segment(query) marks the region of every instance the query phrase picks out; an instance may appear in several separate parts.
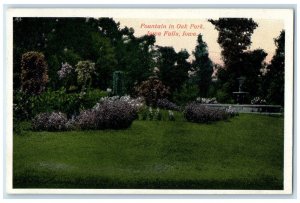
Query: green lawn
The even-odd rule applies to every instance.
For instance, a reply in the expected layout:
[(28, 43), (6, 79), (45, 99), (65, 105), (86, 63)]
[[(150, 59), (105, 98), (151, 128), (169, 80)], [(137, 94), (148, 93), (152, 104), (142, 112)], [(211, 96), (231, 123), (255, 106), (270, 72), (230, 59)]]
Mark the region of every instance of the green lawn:
[(283, 118), (258, 115), (243, 114), (227, 121), (210, 124), (199, 124), (189, 123), (177, 117), (176, 122), (166, 121), (135, 121), (129, 129), (125, 130), (83, 131), (55, 132), (28, 132), (22, 136), (14, 136), (13, 143), (13, 184), (14, 188), (144, 188), (209, 189), (283, 189)]

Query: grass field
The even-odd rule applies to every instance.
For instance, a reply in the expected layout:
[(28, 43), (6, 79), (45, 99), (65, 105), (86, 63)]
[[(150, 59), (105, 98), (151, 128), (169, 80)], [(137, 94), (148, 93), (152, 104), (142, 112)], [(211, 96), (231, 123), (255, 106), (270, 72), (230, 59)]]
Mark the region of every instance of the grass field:
[(135, 121), (129, 129), (125, 130), (83, 131), (53, 132), (33, 132), (29, 131), (22, 136), (13, 136), (13, 188), (130, 188), (134, 189), (139, 188), (198, 189), (283, 189), (283, 118), (258, 115), (243, 114), (232, 119), (211, 124), (201, 124), (189, 123), (180, 119), (177, 114), (176, 122), (166, 121)]

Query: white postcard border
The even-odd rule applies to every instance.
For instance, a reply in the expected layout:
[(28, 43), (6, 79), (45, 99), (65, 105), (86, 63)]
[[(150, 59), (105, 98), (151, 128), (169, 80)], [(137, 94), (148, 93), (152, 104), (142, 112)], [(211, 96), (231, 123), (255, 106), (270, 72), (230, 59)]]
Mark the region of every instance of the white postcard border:
[[(22, 8), (8, 8), (6, 11), (6, 65), (6, 100), (7, 106), (6, 145), (6, 190), (8, 194), (290, 194), (292, 193), (293, 147), (293, 51), (293, 40), (294, 30), (293, 9), (288, 9), (202, 9), (198, 8), (192, 9), (180, 9), (176, 8), (170, 9), (140, 9), (106, 8), (102, 9), (96, 8), (88, 8), (84, 9), (76, 8)], [(12, 186), (12, 165), (13, 161), (12, 157), (13, 147), (12, 124), (13, 82), (12, 63), (13, 55), (12, 51), (13, 43), (12, 35), (13, 31), (12, 22), (13, 17), (102, 17), (125, 18), (181, 18), (191, 19), (198, 18), (240, 17), (254, 17), (284, 20), (286, 35), (285, 51), (286, 49), (285, 68), (285, 90), (284, 123), (284, 190), (193, 190), (137, 189), (44, 189), (14, 189)]]

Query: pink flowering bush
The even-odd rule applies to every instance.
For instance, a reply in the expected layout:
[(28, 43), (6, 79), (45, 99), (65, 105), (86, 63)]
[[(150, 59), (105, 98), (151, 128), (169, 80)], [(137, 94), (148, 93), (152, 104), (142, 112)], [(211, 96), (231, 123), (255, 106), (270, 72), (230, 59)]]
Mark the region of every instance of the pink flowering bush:
[(137, 111), (140, 111), (144, 106), (144, 98), (142, 97), (133, 98), (128, 95), (124, 95), (126, 96), (121, 96), (103, 97), (100, 99), (99, 103), (96, 104), (95, 108), (100, 105), (104, 102), (111, 102), (118, 101), (123, 101), (127, 103), (133, 108)]
[(138, 115), (134, 107), (124, 101), (120, 100), (116, 100), (114, 101), (104, 101), (98, 104), (92, 109), (86, 110), (81, 112), (79, 116), (76, 119), (76, 125), (81, 129), (122, 129), (127, 128), (131, 125), (134, 120), (138, 118)]
[(66, 123), (67, 125), (68, 120), (66, 115), (60, 112), (52, 112), (50, 113), (48, 112), (44, 113), (41, 113), (35, 116), (35, 117), (32, 121), (32, 126), (34, 130), (56, 131), (60, 131), (67, 130)]
[(93, 109), (89, 109), (80, 112), (79, 116), (77, 116), (75, 121), (74, 124), (74, 125), (83, 130), (90, 130), (97, 129), (99, 126), (99, 120), (103, 119), (98, 116), (100, 116), (97, 111), (98, 110)]
[(211, 107), (208, 107), (194, 102), (189, 104), (185, 107), (184, 114), (184, 116), (188, 121), (198, 123), (207, 123), (216, 121), (225, 120), (229, 118), (230, 117), (229, 113), (225, 110)]

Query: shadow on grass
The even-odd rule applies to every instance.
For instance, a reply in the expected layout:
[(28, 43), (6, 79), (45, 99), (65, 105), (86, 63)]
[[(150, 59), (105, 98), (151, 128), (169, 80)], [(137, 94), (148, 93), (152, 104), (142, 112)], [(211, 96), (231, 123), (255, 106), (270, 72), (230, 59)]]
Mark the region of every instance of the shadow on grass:
[(116, 180), (118, 179), (112, 179), (105, 177), (73, 177), (75, 178), (53, 176), (47, 175), (47, 176), (40, 174), (41, 175), (29, 176), (19, 176), (14, 178), (13, 185), (14, 188), (44, 188), (67, 189), (77, 188), (88, 189), (223, 189), (228, 190), (232, 189), (239, 190), (283, 190), (283, 183), (274, 177), (268, 176), (263, 176), (256, 179), (233, 179), (235, 180), (230, 179), (221, 181), (219, 180), (179, 180), (157, 179), (149, 179), (145, 178), (136, 180), (130, 179)]

